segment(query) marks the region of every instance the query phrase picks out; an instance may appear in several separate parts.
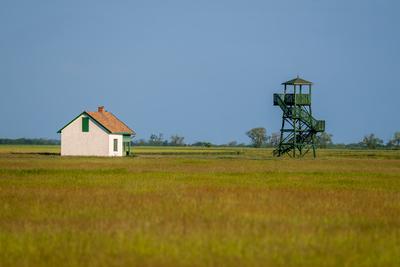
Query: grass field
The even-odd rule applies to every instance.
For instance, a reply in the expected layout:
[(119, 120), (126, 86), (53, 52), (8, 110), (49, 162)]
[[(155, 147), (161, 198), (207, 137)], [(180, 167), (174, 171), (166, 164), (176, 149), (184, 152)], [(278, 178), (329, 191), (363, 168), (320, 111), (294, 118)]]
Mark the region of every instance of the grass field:
[(135, 148), (135, 158), (58, 157), (59, 148), (55, 146), (0, 146), (0, 266), (392, 266), (400, 266), (400, 151), (318, 150), (320, 158), (296, 160), (272, 158), (270, 149), (209, 148)]

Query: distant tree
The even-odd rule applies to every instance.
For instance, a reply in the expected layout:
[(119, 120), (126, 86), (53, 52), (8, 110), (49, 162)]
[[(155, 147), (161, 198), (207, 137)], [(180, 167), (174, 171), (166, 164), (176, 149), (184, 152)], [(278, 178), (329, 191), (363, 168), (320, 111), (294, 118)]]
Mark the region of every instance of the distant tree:
[(400, 147), (400, 132), (395, 132), (393, 138), (390, 140), (388, 145), (391, 146), (398, 148)]
[(170, 142), (169, 144), (173, 146), (181, 146), (185, 145), (184, 142), (184, 137), (176, 135), (172, 135), (170, 138)]
[(232, 141), (228, 143), (227, 146), (234, 147), (238, 145), (237, 141)]
[(326, 133), (327, 132), (322, 132), (316, 136), (316, 141), (317, 145), (321, 148), (325, 148), (333, 144), (332, 141), (332, 134)]
[(254, 128), (245, 133), (251, 140), (252, 145), (257, 148), (258, 148), (265, 144), (268, 139), (267, 137), (266, 130), (265, 128), (260, 127), (258, 128)]
[(164, 141), (163, 140), (163, 134), (161, 133), (157, 134), (159, 135), (153, 134), (151, 134), (149, 140), (149, 145), (160, 146), (158, 145), (163, 145)]
[(366, 147), (370, 149), (374, 149), (378, 147), (383, 145), (383, 140), (377, 137), (372, 133), (363, 137), (362, 143), (366, 146)]
[(270, 145), (273, 147), (275, 147), (279, 144), (280, 140), (280, 133), (272, 133), (272, 134), (270, 138)]

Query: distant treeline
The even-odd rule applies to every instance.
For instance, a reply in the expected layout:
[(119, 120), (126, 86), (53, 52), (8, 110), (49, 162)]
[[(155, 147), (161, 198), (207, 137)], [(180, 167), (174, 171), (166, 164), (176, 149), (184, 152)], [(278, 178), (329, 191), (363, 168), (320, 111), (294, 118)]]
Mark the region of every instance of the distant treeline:
[(206, 141), (200, 141), (190, 144), (186, 143), (183, 136), (176, 135), (172, 135), (169, 139), (165, 139), (162, 133), (158, 133), (160, 134), (151, 134), (149, 138), (150, 139), (140, 139), (132, 141), (132, 145), (137, 146), (184, 146), (207, 147), (224, 147), (228, 146), (237, 147), (243, 147), (252, 146), (247, 144), (242, 143), (238, 144), (235, 140), (227, 144), (223, 144), (219, 145)]
[(6, 144), (33, 145), (60, 145), (60, 141), (59, 140), (47, 139), (41, 138), (37, 139), (25, 138), (12, 139), (0, 138), (0, 144)]
[[(199, 141), (191, 144), (185, 143), (183, 136), (176, 135), (172, 135), (169, 139), (165, 139), (161, 133), (157, 134), (151, 134), (149, 139), (135, 139), (132, 141), (132, 145), (137, 146), (183, 146), (206, 147), (262, 147), (267, 148), (276, 147), (280, 141), (280, 133), (273, 133), (268, 136), (265, 128), (260, 127), (249, 130), (246, 134), (250, 139), (250, 143), (239, 143), (236, 141), (232, 141), (225, 144), (216, 144), (206, 141)], [(326, 133), (319, 133), (316, 137), (316, 145), (320, 148), (328, 148), (363, 149), (400, 149), (400, 131), (394, 133), (393, 138), (386, 143), (381, 139), (373, 134), (365, 135), (360, 141), (360, 142), (347, 144), (341, 143), (334, 143), (332, 139), (332, 134)], [(61, 145), (59, 140), (41, 138), (37, 139), (26, 138), (12, 139), (0, 138), (0, 144), (33, 145)]]
[[(232, 141), (225, 144), (216, 144), (206, 141), (201, 141), (190, 144), (184, 142), (184, 136), (174, 135), (167, 139), (164, 138), (162, 133), (156, 134), (151, 134), (149, 139), (142, 139), (134, 140), (131, 144), (138, 146), (184, 146), (207, 147), (260, 147), (269, 148), (276, 147), (280, 141), (280, 133), (273, 133), (268, 136), (265, 128), (260, 127), (249, 130), (246, 134), (250, 139), (250, 143), (239, 143), (236, 141)], [(347, 144), (339, 143), (334, 143), (332, 139), (332, 134), (324, 132), (317, 134), (316, 139), (315, 139), (317, 147), (321, 148), (368, 149), (400, 149), (400, 132), (395, 132), (392, 139), (391, 139), (386, 143), (374, 134), (365, 135), (360, 141), (361, 142)]]
[(135, 146), (183, 146), (204, 147), (252, 147), (252, 145), (243, 143), (231, 142), (227, 144), (214, 144), (210, 142), (206, 141), (200, 141), (189, 144), (190, 143), (177, 143), (167, 141), (169, 140), (164, 140), (161, 142), (152, 142), (148, 140), (142, 139), (138, 139), (140, 140), (136, 140), (132, 141), (132, 145)]

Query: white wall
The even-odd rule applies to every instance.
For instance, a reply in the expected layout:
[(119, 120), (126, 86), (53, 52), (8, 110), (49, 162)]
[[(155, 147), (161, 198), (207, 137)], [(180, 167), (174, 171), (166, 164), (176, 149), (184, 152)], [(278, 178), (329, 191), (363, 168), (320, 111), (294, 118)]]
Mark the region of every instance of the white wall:
[[(75, 120), (61, 131), (61, 155), (66, 155), (70, 156), (74, 155), (85, 156), (109, 156), (109, 135), (104, 129), (91, 119), (89, 119), (89, 132), (82, 132), (82, 117), (86, 117), (86, 115), (82, 115)], [(121, 149), (122, 151), (122, 144)]]
[[(109, 156), (123, 156), (123, 135), (109, 134)], [(114, 139), (117, 139), (118, 141), (118, 150), (116, 153), (114, 150)]]

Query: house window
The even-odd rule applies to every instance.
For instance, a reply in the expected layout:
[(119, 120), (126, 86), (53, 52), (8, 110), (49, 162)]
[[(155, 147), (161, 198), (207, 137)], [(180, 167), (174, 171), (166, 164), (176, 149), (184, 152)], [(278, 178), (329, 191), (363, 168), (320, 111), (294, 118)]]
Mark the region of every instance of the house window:
[(87, 117), (83, 117), (82, 120), (82, 132), (89, 132), (89, 118)]
[(118, 139), (114, 139), (113, 142), (114, 152), (117, 152), (118, 150)]

